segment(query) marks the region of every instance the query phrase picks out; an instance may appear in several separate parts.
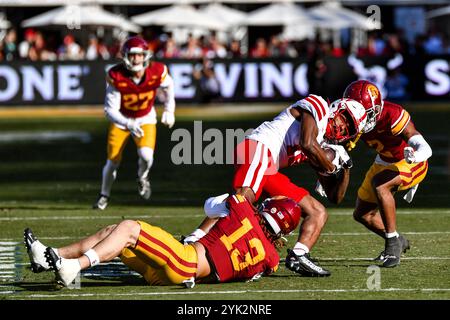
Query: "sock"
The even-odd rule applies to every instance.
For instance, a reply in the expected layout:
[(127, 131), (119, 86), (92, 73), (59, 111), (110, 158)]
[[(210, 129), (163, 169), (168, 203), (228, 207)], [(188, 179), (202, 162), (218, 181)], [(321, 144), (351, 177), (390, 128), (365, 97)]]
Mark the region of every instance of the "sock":
[(299, 256), (304, 254), (309, 253), (309, 248), (303, 244), (299, 242), (297, 242), (294, 247), (293, 250), (295, 254)]
[(102, 181), (101, 194), (102, 194), (109, 197), (111, 191), (112, 185), (116, 178), (117, 174), (117, 169), (119, 165), (114, 163), (110, 160), (107, 160), (102, 172)]
[(153, 149), (147, 147), (143, 147), (138, 149), (138, 154), (139, 158), (138, 165), (138, 175), (139, 179), (146, 179), (153, 164), (153, 156), (154, 152)]
[(90, 265), (91, 267), (99, 264), (100, 262), (99, 256), (98, 255), (95, 250), (91, 249), (90, 249), (84, 253), (88, 258), (90, 262)]
[(389, 233), (385, 233), (385, 237), (388, 239), (390, 238), (397, 237), (398, 239), (399, 235), (397, 232), (397, 231), (396, 231)]

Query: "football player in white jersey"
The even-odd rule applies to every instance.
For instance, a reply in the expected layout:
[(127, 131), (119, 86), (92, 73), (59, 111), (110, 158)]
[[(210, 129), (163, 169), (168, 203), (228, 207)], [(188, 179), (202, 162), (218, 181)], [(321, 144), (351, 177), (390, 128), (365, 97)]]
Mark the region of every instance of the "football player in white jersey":
[[(235, 151), (235, 172), (233, 180), (233, 187), (236, 193), (244, 196), (252, 203), (256, 202), (263, 191), (270, 196), (282, 195), (294, 199), (302, 209), (303, 220), (301, 224), (298, 240), (293, 249), (288, 251), (286, 265), (289, 269), (306, 276), (329, 276), (330, 272), (326, 270), (310, 259), (309, 253), (319, 237), (321, 231), (327, 220), (328, 215), (324, 206), (317, 200), (312, 197), (307, 190), (292, 183), (288, 177), (278, 171), (279, 169), (295, 165), (307, 161), (319, 172), (321, 177), (328, 178), (335, 182), (334, 188), (329, 188), (329, 184), (325, 187), (329, 200), (338, 204), (342, 199), (349, 182), (349, 170), (351, 166), (351, 160), (344, 148), (340, 145), (327, 143), (324, 138), (329, 142), (339, 143), (354, 138), (359, 132), (363, 126), (366, 116), (364, 107), (355, 101), (339, 103), (333, 111), (334, 116), (330, 117), (331, 111), (328, 104), (322, 97), (315, 95), (311, 95), (298, 101), (284, 110), (271, 121), (266, 121), (259, 126), (238, 145)], [(204, 236), (214, 223), (214, 219), (206, 218), (200, 226), (183, 241), (188, 242), (194, 242)], [(329, 159), (322, 148), (324, 145), (334, 150), (336, 155), (334, 159)], [(219, 196), (216, 202), (221, 202)]]

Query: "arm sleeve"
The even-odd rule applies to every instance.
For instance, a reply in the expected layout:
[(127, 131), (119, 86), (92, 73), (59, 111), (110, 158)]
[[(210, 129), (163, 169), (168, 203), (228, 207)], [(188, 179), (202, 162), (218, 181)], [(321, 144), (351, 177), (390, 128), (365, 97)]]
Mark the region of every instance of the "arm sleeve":
[(167, 111), (173, 113), (175, 112), (175, 100), (174, 85), (173, 78), (168, 74), (166, 74), (160, 86), (162, 94), (163, 94), (164, 107), (165, 111)]
[(426, 160), (431, 157), (432, 153), (432, 149), (423, 137), (423, 136), (419, 134), (411, 137), (408, 141), (408, 145), (415, 149), (415, 153), (414, 151), (415, 162), (422, 162)]
[(112, 122), (123, 126), (127, 126), (128, 120), (120, 111), (121, 96), (120, 91), (116, 90), (114, 86), (108, 83), (107, 85), (104, 106), (104, 111), (107, 118)]
[(228, 216), (229, 214), (230, 213), (225, 200), (228, 198), (229, 194), (227, 193), (222, 195), (208, 198), (205, 202), (204, 207), (205, 214), (210, 218), (222, 218)]

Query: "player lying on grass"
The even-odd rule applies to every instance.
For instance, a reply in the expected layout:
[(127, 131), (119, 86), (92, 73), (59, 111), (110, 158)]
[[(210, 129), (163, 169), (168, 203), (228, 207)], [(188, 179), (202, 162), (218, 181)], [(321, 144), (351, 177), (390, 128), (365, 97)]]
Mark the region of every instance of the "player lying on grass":
[(208, 283), (251, 280), (276, 271), (280, 260), (276, 247), (282, 245), (281, 236), (289, 233), (297, 227), (301, 213), (299, 206), (291, 199), (284, 197), (266, 199), (257, 210), (241, 195), (226, 195), (210, 198), (205, 203), (206, 214), (213, 218), (221, 217), (208, 234), (199, 241), (191, 244), (182, 244), (169, 233), (160, 228), (141, 221), (125, 220), (116, 225), (111, 225), (80, 241), (61, 248), (53, 248), (47, 247), (37, 240), (30, 229), (25, 229), (24, 238), (33, 271), (37, 272), (51, 269), (55, 272), (57, 281), (66, 286), (72, 283), (80, 271), (118, 257), (129, 267), (142, 275), (150, 285), (172, 285), (185, 283), (187, 287), (192, 287), (196, 281)]
[[(342, 143), (356, 137), (365, 124), (366, 113), (364, 107), (356, 101), (346, 100), (336, 106), (334, 116), (330, 118), (331, 111), (327, 102), (320, 96), (310, 95), (287, 108), (271, 121), (264, 122), (258, 127), (235, 149), (235, 172), (233, 180), (233, 187), (236, 193), (244, 196), (253, 204), (263, 192), (269, 196), (282, 195), (293, 199), (301, 207), (303, 220), (301, 224), (297, 241), (292, 250), (288, 250), (286, 261), (287, 268), (304, 276), (329, 276), (330, 272), (311, 259), (309, 253), (318, 239), (328, 217), (325, 207), (305, 189), (296, 185), (285, 175), (278, 170), (308, 161), (317, 170), (331, 202), (339, 203), (343, 198), (348, 185), (351, 160), (344, 148), (336, 143)], [(215, 221), (207, 217), (197, 229), (184, 240), (188, 242), (196, 241), (206, 234)], [(329, 158), (323, 148), (334, 148), (335, 157)], [(325, 139), (335, 144), (325, 144)]]
[(411, 202), (419, 183), (425, 178), (428, 168), (427, 160), (432, 154), (432, 149), (415, 127), (408, 112), (402, 106), (383, 100), (380, 91), (374, 84), (364, 80), (352, 82), (345, 90), (344, 97), (354, 99), (363, 105), (367, 113), (367, 123), (360, 138), (371, 148), (376, 149), (377, 155), (358, 191), (354, 218), (370, 230), (385, 239), (385, 249), (376, 260), (383, 262), (383, 267), (396, 267), (400, 262), (401, 253), (409, 249), (409, 241), (402, 235), (397, 232), (396, 213), (396, 207), (394, 195), (397, 191), (408, 191), (404, 199)]

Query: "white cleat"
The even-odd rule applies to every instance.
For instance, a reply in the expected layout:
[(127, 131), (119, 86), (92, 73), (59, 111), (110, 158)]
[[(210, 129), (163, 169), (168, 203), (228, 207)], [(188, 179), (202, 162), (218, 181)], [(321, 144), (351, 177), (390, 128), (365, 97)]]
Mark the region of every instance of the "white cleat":
[(143, 178), (139, 179), (138, 180), (138, 192), (141, 197), (147, 200), (150, 199), (151, 193), (151, 188), (150, 183), (147, 179)]
[(39, 273), (45, 271), (50, 271), (51, 269), (49, 265), (46, 260), (45, 255), (46, 246), (45, 246), (34, 236), (32, 231), (29, 227), (24, 230), (24, 241), (31, 264), (31, 268), (34, 273)]
[(45, 256), (48, 263), (55, 273), (57, 282), (67, 287), (73, 283), (81, 269), (78, 259), (68, 259), (62, 258), (57, 255), (52, 248), (48, 247), (45, 251)]
[(108, 206), (109, 198), (109, 197), (102, 194), (100, 194), (98, 198), (94, 204), (93, 204), (92, 208), (95, 209), (104, 210)]

